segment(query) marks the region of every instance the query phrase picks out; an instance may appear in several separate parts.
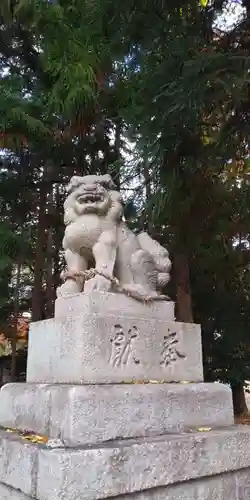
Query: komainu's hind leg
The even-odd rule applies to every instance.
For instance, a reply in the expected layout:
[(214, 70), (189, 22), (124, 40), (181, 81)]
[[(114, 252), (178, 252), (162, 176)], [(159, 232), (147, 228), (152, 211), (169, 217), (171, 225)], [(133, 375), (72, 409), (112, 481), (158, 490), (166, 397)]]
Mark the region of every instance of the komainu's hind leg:
[(157, 285), (158, 273), (156, 269), (155, 262), (152, 256), (147, 252), (141, 249), (140, 249), (132, 254), (131, 261), (131, 269), (133, 277), (133, 283), (125, 284), (122, 285), (122, 290), (128, 295), (138, 300), (147, 301), (159, 299), (160, 300), (165, 299), (165, 297), (158, 294), (157, 289)]

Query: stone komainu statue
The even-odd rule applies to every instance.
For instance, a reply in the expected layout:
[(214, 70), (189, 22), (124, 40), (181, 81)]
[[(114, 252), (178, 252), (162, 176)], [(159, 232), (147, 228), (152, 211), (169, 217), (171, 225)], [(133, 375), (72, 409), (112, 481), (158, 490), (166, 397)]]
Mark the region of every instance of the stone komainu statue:
[(89, 293), (94, 290), (123, 292), (139, 300), (166, 299), (161, 293), (161, 289), (167, 284), (170, 278), (169, 274), (171, 267), (168, 252), (145, 232), (136, 235), (130, 230), (122, 219), (123, 209), (121, 197), (109, 175), (98, 176), (91, 175), (83, 177), (73, 176), (67, 189), (68, 195), (64, 204), (64, 221), (66, 226), (63, 244), (67, 269), (62, 275), (64, 282), (57, 290), (58, 297), (83, 292)]

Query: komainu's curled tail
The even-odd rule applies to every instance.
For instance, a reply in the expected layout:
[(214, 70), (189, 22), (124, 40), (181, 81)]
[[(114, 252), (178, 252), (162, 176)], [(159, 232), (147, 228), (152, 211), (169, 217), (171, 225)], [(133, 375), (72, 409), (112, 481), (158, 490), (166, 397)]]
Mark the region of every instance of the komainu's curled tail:
[(150, 237), (148, 233), (142, 232), (137, 235), (138, 240), (140, 245), (142, 249), (149, 253), (153, 258), (155, 262), (156, 268), (158, 272), (157, 281), (158, 288), (162, 288), (169, 282), (170, 278), (171, 262), (169, 258), (169, 254), (167, 250), (161, 246), (158, 242)]

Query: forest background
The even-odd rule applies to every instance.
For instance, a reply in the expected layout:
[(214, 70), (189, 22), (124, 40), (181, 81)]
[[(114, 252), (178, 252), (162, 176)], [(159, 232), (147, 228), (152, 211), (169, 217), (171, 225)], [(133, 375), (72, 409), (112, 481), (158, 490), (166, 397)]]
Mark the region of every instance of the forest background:
[(176, 316), (179, 321), (201, 323), (202, 332), (205, 380), (231, 383), (236, 413), (246, 412), (244, 389), (245, 380), (250, 378), (250, 247), (250, 148), (249, 143), (250, 119), (250, 0), (235, 1), (219, 0), (127, 0), (123, 2), (108, 0), (1, 0), (0, 9), (0, 287), (0, 362), (10, 361), (10, 380), (16, 380), (24, 371), (29, 317), (34, 321), (52, 317), (56, 290), (64, 264), (61, 250), (65, 188), (71, 175), (99, 174), (110, 173), (124, 197), (126, 218), (133, 231), (146, 230), (169, 250), (173, 263), (172, 280), (168, 293), (176, 303)]

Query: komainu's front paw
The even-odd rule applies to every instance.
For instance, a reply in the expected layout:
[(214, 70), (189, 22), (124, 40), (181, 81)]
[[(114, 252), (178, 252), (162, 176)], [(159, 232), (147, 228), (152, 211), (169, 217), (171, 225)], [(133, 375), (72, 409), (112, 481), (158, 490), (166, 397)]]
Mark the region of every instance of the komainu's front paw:
[(110, 291), (112, 284), (110, 280), (102, 276), (98, 275), (94, 276), (96, 277), (90, 279), (85, 282), (84, 289), (84, 293), (90, 293), (96, 290), (100, 291), (104, 291), (106, 292)]

